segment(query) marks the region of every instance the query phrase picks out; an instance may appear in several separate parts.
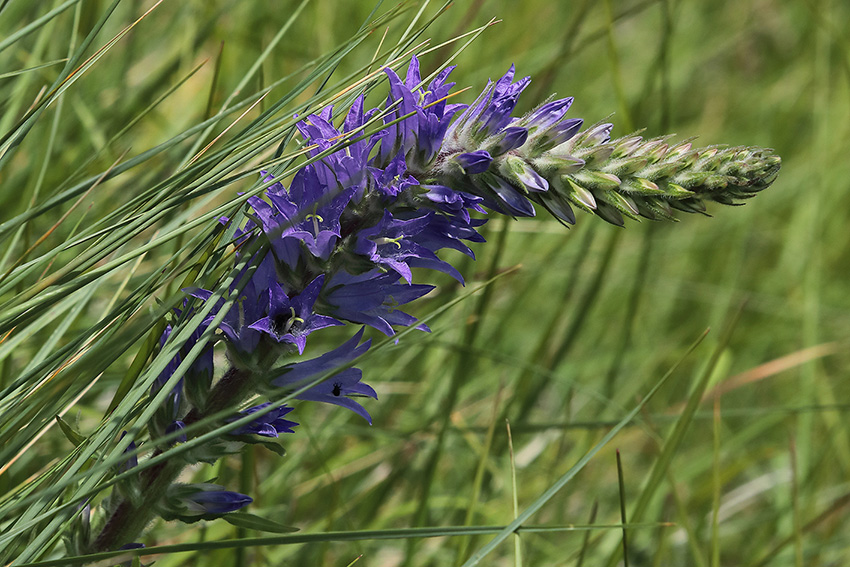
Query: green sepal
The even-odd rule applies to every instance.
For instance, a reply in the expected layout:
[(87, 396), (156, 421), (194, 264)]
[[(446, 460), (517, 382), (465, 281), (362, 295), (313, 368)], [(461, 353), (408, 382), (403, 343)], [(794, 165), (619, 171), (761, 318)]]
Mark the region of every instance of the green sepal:
[(671, 206), (685, 212), (702, 214), (709, 216), (706, 212), (706, 206), (701, 200), (692, 198), (691, 199), (673, 200), (669, 202)]
[(665, 187), (664, 186), (666, 196), (673, 199), (682, 199), (694, 197), (696, 194), (675, 183), (667, 183)]
[[(638, 207), (642, 215), (648, 218), (654, 218), (648, 215), (655, 215), (655, 220), (666, 220), (674, 222), (679, 222), (679, 219), (674, 215), (672, 207), (663, 199), (644, 198), (637, 200)], [(644, 214), (644, 209), (645, 209), (648, 214)]]
[(665, 156), (668, 150), (669, 146), (664, 140), (666, 138), (659, 138), (648, 142), (643, 145), (637, 150), (634, 153), (635, 156), (643, 156), (648, 158), (652, 163), (657, 162)]
[(244, 445), (244, 442), (239, 440), (234, 436), (227, 436), (223, 435), (221, 438), (215, 439), (180, 454), (179, 458), (189, 465), (200, 462), (204, 462), (210, 464), (214, 464), (222, 458), (231, 455), (239, 453)]
[(140, 480), (138, 474), (124, 479), (120, 481), (116, 485), (121, 495), (127, 500), (136, 508), (144, 507), (146, 498), (144, 494), (142, 493)]
[(577, 172), (585, 166), (584, 160), (571, 156), (558, 156), (550, 154), (544, 154), (543, 156), (532, 159), (532, 166), (539, 171), (545, 178), (549, 179), (557, 175), (569, 174)]
[(622, 214), (613, 206), (605, 202), (599, 202), (595, 212), (599, 217), (608, 222), (617, 226), (624, 227), (625, 223)]
[(286, 455), (286, 452), (283, 446), (277, 443), (269, 441), (254, 441), (253, 444), (260, 445), (273, 452), (279, 456), (282, 457)]
[(703, 148), (703, 149), (697, 153), (698, 169), (702, 169), (702, 165), (713, 160), (720, 151), (720, 149), (716, 147)]
[(628, 157), (623, 159), (610, 160), (602, 169), (602, 171), (621, 177), (632, 174), (643, 169), (648, 165), (649, 161), (646, 157)]
[(194, 407), (203, 412), (206, 406), (207, 397), (212, 388), (212, 374), (205, 372), (193, 372), (193, 368), (191, 368), (184, 377), (184, 394), (188, 402)]
[(584, 169), (576, 173), (571, 176), (573, 181), (577, 184), (588, 189), (600, 191), (617, 189), (622, 182), (619, 177), (613, 174)]
[(730, 179), (729, 177), (721, 174), (711, 174), (706, 180), (703, 186), (712, 191), (724, 189), (729, 185)]
[(90, 506), (83, 506), (77, 513), (71, 522), (70, 528), (63, 537), (63, 541), (68, 555), (82, 555), (89, 547), (91, 539), (91, 529)]
[(566, 198), (581, 209), (592, 214), (597, 207), (596, 200), (592, 193), (575, 183), (568, 175), (556, 177), (556, 189), (561, 196)]
[(711, 199), (719, 203), (730, 206), (741, 206), (744, 204), (735, 201), (735, 198), (748, 198), (754, 195), (749, 195), (745, 196), (737, 195), (733, 196), (729, 194), (725, 193), (718, 193), (710, 195)]
[(498, 167), (498, 171), (502, 178), (518, 189), (520, 189), (525, 193), (529, 192), (522, 178), (527, 172), (529, 166), (525, 160), (519, 157), (509, 155), (504, 157)]
[(279, 443), (266, 440), (267, 438), (257, 435), (227, 435), (228, 439), (246, 444), (260, 445), (281, 457), (285, 456), (286, 452), (283, 446)]
[(299, 531), (299, 528), (284, 525), (269, 519), (249, 513), (241, 512), (231, 512), (220, 517), (232, 525), (237, 527), (272, 533), (291, 533)]
[(586, 167), (594, 167), (608, 160), (611, 156), (613, 152), (613, 147), (607, 144), (606, 144), (579, 150), (574, 153), (574, 157), (584, 160)]
[(548, 192), (535, 193), (536, 201), (549, 211), (556, 219), (567, 226), (575, 224), (576, 220), (575, 214), (567, 200), (561, 196), (561, 194), (554, 191), (546, 191)]
[(696, 158), (694, 152), (692, 152), (692, 144), (688, 141), (683, 141), (669, 149), (665, 156), (666, 161), (676, 160), (688, 166), (693, 162)]
[(634, 151), (642, 144), (644, 140), (641, 136), (635, 135), (618, 139), (612, 142), (614, 149), (610, 157), (612, 159), (626, 158), (631, 156)]
[(654, 181), (667, 179), (684, 169), (684, 165), (682, 163), (675, 161), (666, 161), (662, 162), (657, 162), (646, 167), (637, 172), (636, 176), (648, 179)]
[(665, 191), (659, 188), (656, 184), (649, 180), (641, 177), (633, 177), (623, 180), (621, 187), (622, 190), (627, 193), (644, 196), (655, 196), (664, 195)]
[(620, 194), (614, 191), (604, 191), (599, 194), (600, 199), (609, 204), (626, 216), (635, 220), (639, 220), (639, 211), (637, 206), (633, 200), (626, 196)]

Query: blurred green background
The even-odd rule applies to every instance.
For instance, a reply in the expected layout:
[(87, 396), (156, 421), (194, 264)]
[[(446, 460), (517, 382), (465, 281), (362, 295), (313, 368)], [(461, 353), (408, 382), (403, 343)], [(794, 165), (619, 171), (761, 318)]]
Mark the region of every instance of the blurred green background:
[[(460, 0), (447, 9), (419, 37), (436, 48), (420, 57), (425, 72), (438, 70), (464, 40), (440, 47), (441, 43), (498, 19), (453, 60), (458, 88), (472, 87), (454, 100), (466, 103), (512, 64), (533, 81), (519, 101), (525, 112), (552, 94), (575, 97), (570, 116), (614, 122), (614, 137), (644, 128), (644, 136), (698, 137), (694, 145), (756, 145), (774, 148), (784, 165), (776, 183), (742, 208), (712, 206), (709, 217), (692, 215), (670, 224), (630, 222), (621, 230), (586, 214), (569, 230), (547, 217), (489, 224), (475, 264), (463, 261), (466, 290), (447, 279), (412, 311), (421, 318), (498, 273), (504, 276), (430, 322), (432, 334), (409, 334), (362, 365), (365, 378), (379, 392), (379, 402), (367, 402), (374, 426), (347, 412), (300, 404), (293, 415), (302, 425), (285, 441), (285, 459), (257, 448), (197, 474), (254, 495), (253, 512), (309, 532), (457, 525), (506, 525), (514, 518), (506, 419), (511, 423), (520, 511), (544, 492), (637, 403), (708, 327), (712, 331), (645, 409), (531, 520), (534, 525), (588, 524), (621, 522), (616, 449), (620, 449), (627, 511), (646, 493), (646, 511), (628, 533), (629, 565), (843, 565), (850, 561), (850, 446), (848, 369), (850, 225), (850, 3), (835, 1), (541, 1)], [(300, 3), (188, 0), (162, 3), (64, 93), (60, 115), (49, 109), (2, 166), (0, 202), (4, 222), (79, 181), (179, 134), (216, 112)], [(159, 556), (156, 565), (349, 565), (429, 565), (460, 564), (490, 537), (399, 541), (329, 542)], [(373, 2), (310, 1), (239, 94), (254, 92), (337, 48), (371, 18)], [(101, 218), (177, 169), (193, 138), (96, 187), (42, 245), (55, 247), (77, 227)], [(522, 534), (523, 565), (611, 565), (622, 558), (620, 529)], [(3, 73), (65, 58), (74, 27), (85, 34), (106, 10), (108, 2), (86, 0), (0, 51)], [(385, 46), (394, 44), (418, 10), (432, 18), (441, 6), (413, 1), (341, 61), (329, 84), (369, 65), (386, 29)], [(2, 79), (2, 133), (11, 130), (62, 64)], [(118, 358), (69, 414), (84, 434), (96, 425), (135, 352)], [(187, 526), (159, 523), (142, 540), (149, 545), (262, 535), (218, 521)], [(54, 427), (0, 477), (5, 489), (17, 486), (72, 446)], [(60, 3), (12, 1), (0, 5), (0, 38), (7, 37)], [(672, 447), (673, 427), (713, 353), (718, 355), (706, 396), (680, 442)], [(6, 268), (70, 207), (66, 202), (29, 221), (24, 235), (4, 245)], [(119, 2), (90, 53), (153, 5), (150, 1)], [(27, 364), (50, 327), (9, 353), (3, 362), (5, 385)], [(176, 249), (167, 243), (147, 255), (131, 277), (156, 272)], [(95, 322), (104, 301), (93, 300), (63, 332), (70, 334)], [(207, 64), (126, 131), (121, 130), (205, 59)], [(506, 541), (483, 564), (513, 565), (514, 546)], [(252, 178), (222, 188), (205, 211), (251, 186)], [(293, 87), (284, 82), (248, 115), (254, 117)], [(740, 316), (727, 343), (720, 339), (737, 312)], [(295, 100), (306, 102), (321, 84), (317, 81)], [(105, 287), (119, 294), (123, 272)], [(379, 105), (385, 92), (380, 84), (370, 100)]]

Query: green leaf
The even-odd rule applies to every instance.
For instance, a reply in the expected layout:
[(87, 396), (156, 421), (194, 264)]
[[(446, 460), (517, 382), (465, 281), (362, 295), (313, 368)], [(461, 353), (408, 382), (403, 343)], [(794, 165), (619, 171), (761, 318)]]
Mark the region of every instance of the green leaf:
[(56, 414), (55, 418), (65, 436), (75, 447), (78, 446), (85, 441), (85, 437), (79, 433), (69, 424)]
[(283, 525), (272, 520), (248, 513), (240, 512), (233, 512), (223, 516), (222, 519), (237, 527), (273, 533), (292, 533), (300, 530), (297, 528)]

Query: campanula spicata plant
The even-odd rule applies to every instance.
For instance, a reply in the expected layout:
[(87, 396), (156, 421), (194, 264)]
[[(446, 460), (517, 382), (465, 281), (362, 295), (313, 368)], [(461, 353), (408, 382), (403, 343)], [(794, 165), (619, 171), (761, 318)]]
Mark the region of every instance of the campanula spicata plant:
[[(529, 218), (543, 209), (566, 225), (577, 223), (576, 208), (623, 227), (626, 219), (677, 220), (676, 212), (705, 212), (708, 201), (734, 205), (768, 187), (777, 175), (781, 160), (769, 150), (757, 148), (695, 148), (689, 143), (633, 135), (611, 139), (613, 124), (599, 123), (582, 130), (582, 119), (567, 116), (574, 99), (551, 100), (522, 115), (514, 115), (517, 101), (532, 79), (515, 79), (514, 68), (487, 86), (469, 106), (449, 102), (451, 66), (424, 85), (417, 58), (413, 56), (404, 78), (385, 68), (390, 90), (383, 107), (364, 110), (365, 96), (358, 96), (343, 117), (331, 105), (301, 118), (297, 127), (313, 161), (298, 170), (287, 187), (266, 170), (261, 177), (265, 195), (249, 197), (245, 223), (234, 228), (234, 256), (249, 263), (225, 293), (194, 287), (185, 287), (187, 313), (204, 311), (208, 315), (153, 384), (152, 396), (162, 390), (185, 356), (217, 322), (217, 333), (183, 378), (177, 381), (150, 423), (151, 443), (166, 437), (157, 454), (172, 444), (186, 442), (185, 427), (223, 410), (233, 410), (226, 423), (256, 415), (216, 439), (146, 471), (103, 503), (106, 520), (95, 532), (87, 515), (69, 543), (69, 550), (107, 551), (135, 542), (153, 517), (191, 522), (218, 518), (251, 504), (251, 497), (212, 483), (182, 484), (176, 479), (185, 466), (200, 462), (213, 463), (251, 443), (265, 443), (295, 431), (297, 406), (272, 404), (281, 393), (290, 392), (295, 400), (328, 403), (349, 409), (372, 425), (368, 408), (379, 396), (355, 365), (372, 344), (362, 337), (367, 326), (391, 337), (399, 327), (429, 328), (401, 309), (432, 290), (426, 269), (446, 273), (462, 283), (463, 275), (439, 253), (449, 248), (474, 257), (470, 244), (485, 241), (478, 230), (492, 214)], [(308, 343), (325, 328), (344, 326), (352, 328), (347, 341), (319, 356), (303, 357)], [(214, 341), (223, 345), (222, 378), (212, 381)], [(161, 335), (161, 349), (174, 333), (170, 324)], [(367, 131), (374, 117), (384, 126)]]

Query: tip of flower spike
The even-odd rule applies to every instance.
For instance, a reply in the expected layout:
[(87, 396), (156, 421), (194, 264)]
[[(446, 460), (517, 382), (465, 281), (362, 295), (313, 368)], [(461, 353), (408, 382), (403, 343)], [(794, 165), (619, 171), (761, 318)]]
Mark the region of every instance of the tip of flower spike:
[(570, 107), (573, 101), (573, 97), (570, 97), (546, 103), (534, 110), (526, 117), (520, 120), (527, 128), (547, 129), (558, 123)]

